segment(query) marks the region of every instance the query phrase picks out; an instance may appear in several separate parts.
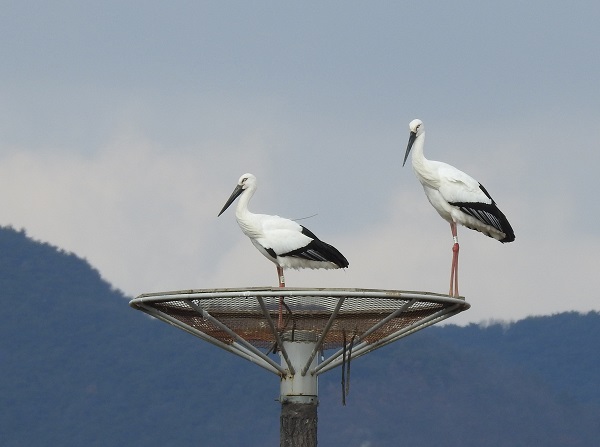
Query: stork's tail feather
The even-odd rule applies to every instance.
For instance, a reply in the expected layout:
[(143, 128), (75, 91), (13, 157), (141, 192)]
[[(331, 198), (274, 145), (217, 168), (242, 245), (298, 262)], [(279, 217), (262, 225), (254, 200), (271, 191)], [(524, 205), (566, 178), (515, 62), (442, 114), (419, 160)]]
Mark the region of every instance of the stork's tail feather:
[(315, 239), (311, 245), (313, 244), (317, 247), (320, 254), (323, 254), (327, 261), (331, 262), (335, 264), (340, 268), (345, 268), (349, 266), (349, 263), (345, 257), (334, 247), (320, 240)]
[(349, 262), (347, 260), (335, 247), (320, 240), (309, 230), (302, 226), (302, 233), (311, 238), (313, 240), (306, 246), (282, 255), (302, 258), (315, 261), (330, 262), (334, 264), (339, 268), (345, 268), (349, 266)]

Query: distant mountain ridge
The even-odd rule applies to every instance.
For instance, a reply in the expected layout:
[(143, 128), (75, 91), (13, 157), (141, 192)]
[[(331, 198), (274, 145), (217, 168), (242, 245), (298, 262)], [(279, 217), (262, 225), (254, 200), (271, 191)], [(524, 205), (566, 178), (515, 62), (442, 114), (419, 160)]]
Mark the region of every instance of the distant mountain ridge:
[[(151, 319), (128, 307), (127, 297), (113, 287), (85, 260), (45, 243), (32, 240), (24, 231), (0, 226), (0, 291), (4, 316), (0, 329), (0, 443), (4, 446), (254, 446), (279, 445), (278, 377), (163, 323)], [(525, 319), (508, 325), (431, 327), (354, 362), (347, 406), (341, 406), (339, 370), (328, 373), (320, 378), (319, 446), (532, 446), (595, 446), (600, 436), (600, 359), (597, 348), (600, 332), (600, 314), (592, 312), (585, 314), (569, 313)]]

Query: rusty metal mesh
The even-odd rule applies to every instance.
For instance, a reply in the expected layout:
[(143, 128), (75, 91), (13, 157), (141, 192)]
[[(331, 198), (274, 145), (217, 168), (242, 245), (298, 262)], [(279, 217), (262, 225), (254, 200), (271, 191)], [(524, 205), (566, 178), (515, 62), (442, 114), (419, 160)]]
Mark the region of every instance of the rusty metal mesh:
[[(280, 298), (276, 296), (262, 296), (258, 290), (256, 293), (236, 296), (218, 297), (201, 297), (187, 298), (180, 296), (170, 300), (165, 298), (144, 304), (226, 344), (234, 343), (233, 336), (203, 315), (203, 311), (242, 338), (258, 348), (266, 348), (272, 346), (275, 341), (273, 325), (280, 334), (286, 332), (299, 341), (308, 334), (313, 340), (321, 337), (341, 297), (328, 295), (320, 291), (313, 296), (286, 296), (280, 315)], [(322, 346), (323, 350), (338, 348), (353, 337), (360, 337), (364, 342), (373, 343), (425, 319), (451, 305), (434, 298), (417, 300), (397, 294), (384, 297), (346, 296), (326, 335)], [(407, 304), (412, 299), (412, 304), (397, 315), (364, 337), (364, 334), (376, 325)], [(262, 297), (267, 313), (263, 312), (258, 297)]]

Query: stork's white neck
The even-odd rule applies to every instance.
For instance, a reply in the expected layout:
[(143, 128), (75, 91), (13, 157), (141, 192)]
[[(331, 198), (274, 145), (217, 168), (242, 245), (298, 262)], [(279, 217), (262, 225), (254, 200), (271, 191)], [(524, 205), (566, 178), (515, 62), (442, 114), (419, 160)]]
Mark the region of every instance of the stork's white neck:
[(257, 188), (255, 186), (251, 186), (241, 194), (238, 200), (235, 213), (238, 224), (246, 236), (253, 238), (259, 237), (262, 235), (261, 228), (257, 221), (255, 214), (249, 211), (248, 206), (249, 202)]
[(413, 144), (412, 151), (412, 165), (417, 177), (422, 184), (437, 189), (438, 185), (438, 177), (434, 173), (435, 169), (430, 160), (426, 159), (423, 152), (425, 135), (425, 131), (422, 131), (416, 138)]
[(238, 199), (238, 202), (236, 206), (236, 218), (243, 218), (246, 214), (251, 214), (248, 208), (249, 202), (255, 191), (255, 188), (248, 188), (242, 192)]

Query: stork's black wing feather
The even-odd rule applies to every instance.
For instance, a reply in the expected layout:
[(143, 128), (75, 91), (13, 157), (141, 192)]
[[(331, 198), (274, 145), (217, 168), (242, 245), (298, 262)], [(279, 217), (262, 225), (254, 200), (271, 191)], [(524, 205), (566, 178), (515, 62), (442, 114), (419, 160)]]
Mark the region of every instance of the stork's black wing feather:
[(310, 260), (319, 261), (331, 262), (335, 264), (340, 268), (348, 267), (349, 264), (346, 258), (334, 247), (320, 240), (309, 230), (302, 226), (302, 234), (303, 234), (311, 238), (312, 240), (309, 244), (305, 246), (281, 255), (279, 256), (291, 256)]
[(505, 234), (505, 237), (499, 242), (507, 243), (515, 240), (514, 232), (506, 217), (498, 207), (485, 188), (480, 184), (480, 188), (485, 195), (491, 200), (491, 204), (478, 202), (451, 202), (450, 204), (459, 208), (460, 210), (485, 224), (493, 227)]

